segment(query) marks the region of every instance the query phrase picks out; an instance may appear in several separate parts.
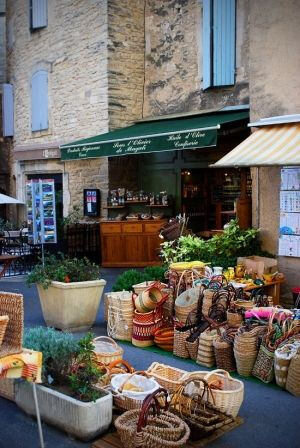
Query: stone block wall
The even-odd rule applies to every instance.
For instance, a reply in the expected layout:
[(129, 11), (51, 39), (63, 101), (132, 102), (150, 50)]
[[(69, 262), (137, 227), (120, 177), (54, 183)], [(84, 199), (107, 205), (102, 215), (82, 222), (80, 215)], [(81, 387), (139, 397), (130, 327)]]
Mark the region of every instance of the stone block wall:
[(248, 50), (249, 41), (248, 30), (248, 0), (237, 0), (236, 41), (236, 80), (235, 85), (224, 88), (213, 88), (206, 91), (202, 91), (202, 0), (167, 0), (163, 2), (158, 0), (146, 0), (145, 37), (145, 87), (144, 116), (148, 116), (197, 111), (205, 109), (216, 108), (228, 105), (245, 104), (249, 103)]
[(0, 0), (0, 84), (6, 82), (6, 18), (5, 14), (6, 6), (6, 1), (4, 0)]
[[(15, 128), (14, 147), (20, 145), (33, 147), (42, 143), (66, 142), (99, 134), (108, 131), (107, 30), (107, 0), (82, 1), (78, 0), (52, 0), (48, 2), (48, 27), (32, 32), (29, 27), (29, 2), (21, 0), (7, 0), (8, 47), (8, 77), (15, 90)], [(98, 159), (93, 161), (93, 173), (89, 163), (82, 162), (61, 164), (61, 169), (69, 174), (68, 188), (71, 205), (82, 205), (82, 186), (85, 182), (91, 186), (102, 189), (106, 195), (108, 184), (108, 179), (98, 175), (101, 170), (105, 172), (107, 168), (107, 159)], [(32, 74), (39, 69), (48, 70), (49, 118), (49, 129), (41, 132), (31, 132), (31, 115), (30, 82)], [(97, 177), (91, 177), (97, 171)], [(75, 174), (71, 173), (74, 167)]]

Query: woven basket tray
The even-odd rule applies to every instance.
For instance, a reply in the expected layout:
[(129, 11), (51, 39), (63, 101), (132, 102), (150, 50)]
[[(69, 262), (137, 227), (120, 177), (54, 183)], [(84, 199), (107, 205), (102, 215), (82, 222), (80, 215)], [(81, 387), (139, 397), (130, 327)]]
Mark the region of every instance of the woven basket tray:
[(170, 392), (174, 392), (181, 383), (188, 372), (177, 368), (155, 362), (148, 368), (147, 372), (150, 376), (154, 377), (159, 384)]

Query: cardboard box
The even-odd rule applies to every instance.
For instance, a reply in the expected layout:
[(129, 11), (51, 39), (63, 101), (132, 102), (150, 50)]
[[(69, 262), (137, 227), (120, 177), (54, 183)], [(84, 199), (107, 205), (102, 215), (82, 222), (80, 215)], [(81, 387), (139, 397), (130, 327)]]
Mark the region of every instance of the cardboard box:
[(275, 273), (278, 269), (278, 264), (277, 259), (265, 257), (255, 256), (252, 256), (248, 257), (239, 257), (237, 261), (239, 265), (240, 264), (244, 264), (245, 268), (247, 271), (251, 271), (258, 274), (258, 276), (262, 276), (264, 274), (268, 274)]

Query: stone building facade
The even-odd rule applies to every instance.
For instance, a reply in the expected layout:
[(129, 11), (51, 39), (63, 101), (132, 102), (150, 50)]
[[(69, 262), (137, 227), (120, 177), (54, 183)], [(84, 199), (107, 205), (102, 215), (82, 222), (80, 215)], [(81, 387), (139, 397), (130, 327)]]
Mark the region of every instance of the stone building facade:
[[(221, 107), (227, 105), (248, 103), (248, 0), (237, 0), (237, 22), (236, 81), (234, 86), (212, 89), (202, 92), (202, 0), (168, 0), (164, 2), (156, 0), (89, 0), (85, 2), (66, 0), (48, 0), (48, 23), (46, 27), (32, 31), (29, 26), (29, 10), (27, 2), (20, 0), (7, 0), (8, 37), (7, 41), (8, 81), (15, 86), (15, 133), (13, 144), (15, 161), (13, 171), (16, 181), (16, 195), (23, 199), (25, 182), (29, 175), (58, 173), (62, 174), (64, 215), (67, 215), (74, 205), (82, 205), (82, 189), (90, 187), (100, 188), (104, 204), (108, 188), (124, 182), (129, 186), (135, 184), (138, 161), (134, 156), (127, 159), (125, 175), (123, 161), (115, 157), (110, 161), (104, 158), (87, 161), (61, 162), (58, 146), (63, 143), (99, 134), (115, 128), (126, 126), (146, 116), (163, 115), (171, 113), (196, 112), (202, 109)], [(49, 125), (47, 130), (31, 132), (30, 79), (36, 70), (45, 70), (48, 74)]]

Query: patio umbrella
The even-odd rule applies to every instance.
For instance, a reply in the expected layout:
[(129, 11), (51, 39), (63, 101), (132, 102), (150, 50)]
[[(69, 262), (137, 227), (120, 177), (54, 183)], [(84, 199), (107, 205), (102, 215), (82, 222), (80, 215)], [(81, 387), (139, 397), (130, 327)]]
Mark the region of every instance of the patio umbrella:
[(7, 204), (23, 204), (24, 206), (24, 202), (21, 201), (14, 198), (0, 193), (0, 205)]

